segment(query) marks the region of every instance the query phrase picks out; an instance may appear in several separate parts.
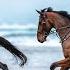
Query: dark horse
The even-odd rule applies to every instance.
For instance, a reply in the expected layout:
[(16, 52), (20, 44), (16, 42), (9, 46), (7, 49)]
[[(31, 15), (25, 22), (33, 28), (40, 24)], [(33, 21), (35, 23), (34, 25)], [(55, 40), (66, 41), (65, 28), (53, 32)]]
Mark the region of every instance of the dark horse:
[[(2, 46), (14, 55), (20, 58), (22, 62), (21, 61), (21, 66), (22, 66), (26, 63), (27, 59), (27, 57), (21, 52), (13, 45), (7, 40), (5, 38), (1, 37), (0, 38), (0, 45)], [(0, 68), (4, 70), (8, 70), (8, 69), (7, 65), (2, 63), (1, 61), (0, 63)]]
[(53, 11), (51, 7), (47, 8), (46, 10), (46, 8), (40, 11), (36, 10), (40, 15), (39, 19), (39, 23), (38, 27), (37, 36), (38, 41), (42, 43), (47, 40), (46, 39), (46, 38), (49, 34), (52, 28), (55, 28), (57, 33), (58, 33), (61, 39), (61, 42), (63, 50), (64, 56), (65, 58), (63, 60), (56, 62), (52, 63), (51, 67), (50, 65), (50, 70), (54, 70), (56, 67), (61, 67), (61, 69), (59, 70), (68, 70), (70, 67), (70, 15), (65, 11)]

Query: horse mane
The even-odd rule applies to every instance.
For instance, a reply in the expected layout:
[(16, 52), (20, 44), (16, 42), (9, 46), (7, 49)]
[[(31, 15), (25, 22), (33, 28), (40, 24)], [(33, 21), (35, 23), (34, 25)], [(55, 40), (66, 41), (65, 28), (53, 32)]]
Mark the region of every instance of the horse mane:
[(55, 11), (55, 13), (57, 13), (63, 16), (68, 18), (70, 21), (70, 13), (69, 15), (67, 11)]
[(70, 21), (70, 13), (69, 15), (67, 11), (52, 11), (54, 10), (50, 7), (48, 7), (47, 12), (52, 12), (57, 13), (63, 16), (68, 18)]

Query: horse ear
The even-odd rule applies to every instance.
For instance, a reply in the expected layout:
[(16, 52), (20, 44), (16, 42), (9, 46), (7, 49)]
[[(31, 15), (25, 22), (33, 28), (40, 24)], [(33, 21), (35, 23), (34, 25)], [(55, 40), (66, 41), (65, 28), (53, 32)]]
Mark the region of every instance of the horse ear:
[(40, 15), (41, 13), (41, 12), (37, 10), (36, 10)]
[(52, 12), (54, 10), (50, 7), (48, 7), (47, 12)]
[(41, 12), (43, 12), (48, 8), (43, 8), (45, 9), (41, 10)]

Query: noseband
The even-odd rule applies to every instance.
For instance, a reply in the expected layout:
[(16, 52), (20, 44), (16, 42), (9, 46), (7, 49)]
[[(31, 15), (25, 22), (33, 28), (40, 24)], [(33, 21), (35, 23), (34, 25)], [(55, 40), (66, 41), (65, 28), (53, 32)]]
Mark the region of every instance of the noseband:
[[(48, 33), (47, 29), (45, 30), (45, 35), (43, 37), (47, 37), (47, 36), (49, 33)], [(46, 24), (48, 20), (48, 19), (46, 21), (42, 22), (42, 24)], [(37, 31), (38, 33), (42, 34), (42, 32), (41, 31)], [(47, 28), (47, 27), (46, 27)]]

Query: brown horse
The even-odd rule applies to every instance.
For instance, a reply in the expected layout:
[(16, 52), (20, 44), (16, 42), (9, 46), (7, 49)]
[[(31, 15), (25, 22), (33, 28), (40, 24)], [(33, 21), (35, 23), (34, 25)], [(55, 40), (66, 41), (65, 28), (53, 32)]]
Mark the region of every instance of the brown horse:
[(37, 36), (38, 41), (42, 43), (47, 40), (46, 39), (46, 38), (49, 34), (51, 29), (54, 28), (55, 28), (61, 39), (62, 46), (65, 59), (62, 60), (57, 62), (52, 63), (51, 67), (50, 65), (50, 70), (53, 70), (57, 67), (61, 67), (61, 69), (59, 70), (68, 70), (70, 67), (70, 15), (65, 11), (53, 11), (51, 7), (47, 8), (47, 9), (48, 10), (44, 9), (40, 11), (36, 10), (40, 15), (39, 19), (39, 23), (38, 27)]

